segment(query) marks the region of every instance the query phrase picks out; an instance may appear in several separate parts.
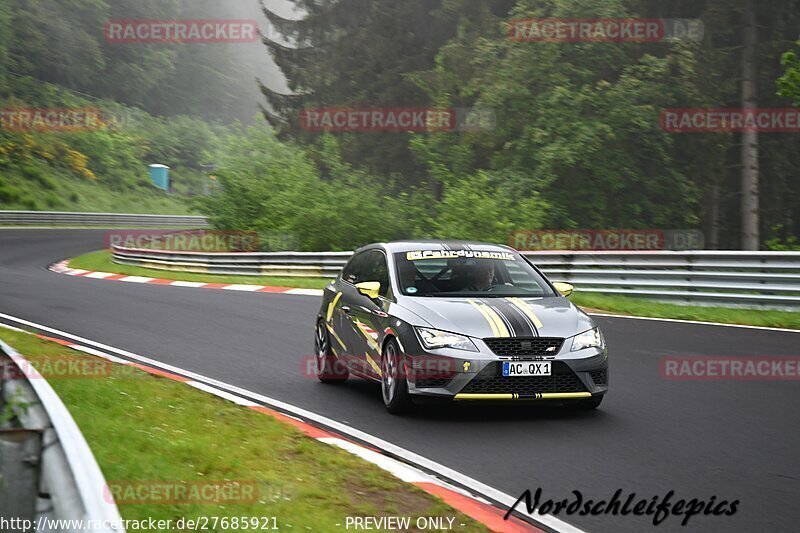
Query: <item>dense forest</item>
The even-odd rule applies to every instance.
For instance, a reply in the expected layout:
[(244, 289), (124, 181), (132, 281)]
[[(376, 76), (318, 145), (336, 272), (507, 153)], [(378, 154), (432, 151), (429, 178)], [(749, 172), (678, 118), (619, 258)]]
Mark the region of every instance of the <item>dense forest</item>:
[[(798, 133), (669, 133), (661, 127), (661, 112), (671, 108), (786, 108), (800, 105), (800, 0), (685, 0), (673, 2), (642, 0), (300, 0), (278, 2), (191, 0), (6, 0), (0, 8), (0, 108), (99, 105), (122, 119), (95, 130), (76, 133), (0, 131), (0, 206), (40, 209), (90, 205), (80, 197), (97, 189), (74, 189), (64, 196), (62, 184), (86, 181), (144, 197), (153, 196), (141, 169), (147, 162), (173, 165), (177, 183), (173, 194), (153, 201), (168, 203), (187, 197), (221, 228), (256, 229), (305, 250), (346, 249), (369, 241), (410, 237), (458, 237), (507, 242), (510, 230), (544, 228), (695, 228), (704, 231), (707, 248), (783, 248), (793, 246), (800, 231), (800, 145)], [(509, 38), (509, 21), (537, 18), (616, 19), (632, 17), (700, 20), (702, 39), (667, 38), (646, 42), (528, 42)], [(480, 110), (493, 116), (491, 127), (463, 131), (317, 132), (301, 126), (306, 110), (326, 108), (432, 108)], [(263, 44), (122, 44), (105, 41), (102, 26), (110, 19), (189, 19), (194, 18), (257, 18), (263, 33)], [(213, 168), (222, 186), (205, 198), (207, 168)]]

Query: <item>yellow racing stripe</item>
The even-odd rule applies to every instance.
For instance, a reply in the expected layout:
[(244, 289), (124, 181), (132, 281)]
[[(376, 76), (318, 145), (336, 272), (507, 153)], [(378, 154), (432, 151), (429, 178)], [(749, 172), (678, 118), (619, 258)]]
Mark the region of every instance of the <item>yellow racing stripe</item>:
[(463, 401), (510, 400), (519, 400), (523, 401), (536, 400), (565, 400), (584, 399), (591, 398), (592, 394), (588, 392), (574, 392), (572, 393), (539, 393), (536, 395), (523, 398), (517, 393), (460, 393), (455, 395), (453, 399), (456, 401)]
[(485, 311), (480, 304), (471, 299), (466, 300), (471, 304), (482, 314), (489, 324), (492, 330), (494, 337), (499, 337), (499, 331), (495, 323), (491, 317)]
[(533, 323), (537, 328), (541, 328), (543, 325), (531, 306), (526, 302), (520, 298), (514, 297), (510, 297), (505, 299), (516, 307), (526, 315)]
[(330, 323), (332, 319), (333, 311), (338, 301), (341, 297), (343, 293), (339, 292), (335, 297), (329, 304), (327, 311), (327, 314), (326, 319), (328, 323)]
[(511, 337), (510, 333), (505, 323), (500, 315), (492, 308), (488, 305), (482, 304), (489, 315), (495, 322), (499, 333), (497, 336), (500, 337)]
[(370, 347), (374, 349), (376, 352), (380, 353), (381, 349), (376, 340), (370, 334), (366, 329), (366, 325), (357, 319), (354, 319), (354, 322), (358, 329), (361, 333), (366, 339)]
[(365, 354), (367, 362), (368, 362), (377, 375), (382, 377), (382, 373), (380, 368), (377, 364), (369, 355), (370, 354)]
[(345, 344), (338, 335), (335, 331), (334, 328), (329, 325), (327, 326), (328, 330), (335, 339), (342, 347), (343, 349), (347, 350), (347, 348)]

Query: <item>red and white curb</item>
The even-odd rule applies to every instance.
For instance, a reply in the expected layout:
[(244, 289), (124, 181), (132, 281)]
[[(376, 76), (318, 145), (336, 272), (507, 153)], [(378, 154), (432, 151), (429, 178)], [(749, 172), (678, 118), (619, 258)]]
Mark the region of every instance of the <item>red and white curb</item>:
[[(195, 388), (236, 404), (270, 416), (293, 426), (309, 437), (344, 450), (379, 467), (405, 482), (409, 483), (434, 496), (495, 532), (510, 533), (542, 533), (546, 531), (514, 516), (504, 521), (505, 511), (489, 502), (488, 498), (508, 507), (514, 505), (516, 499), (446, 467), (346, 425), (294, 406), (185, 370), (135, 354), (9, 315), (0, 313), (0, 318), (74, 340), (68, 341), (42, 334), (34, 334), (40, 338), (119, 364), (133, 367), (153, 375), (184, 383)], [(527, 515), (554, 532), (583, 533), (581, 530), (550, 515)], [(439, 474), (470, 490), (463, 489), (424, 471)], [(31, 333), (1, 322), (0, 327)], [(316, 421), (325, 428), (310, 423), (305, 420)], [(114, 352), (127, 358), (117, 357), (106, 352)], [(518, 509), (519, 513), (525, 513), (525, 509)]]
[(321, 296), (324, 292), (320, 289), (309, 289), (243, 284), (229, 284), (180, 281), (138, 276), (131, 276), (112, 273), (69, 268), (68, 259), (54, 264), (49, 267), (51, 271), (72, 276), (140, 284), (164, 285), (177, 287), (198, 288), (234, 291), (247, 292), (278, 293), (309, 296)]

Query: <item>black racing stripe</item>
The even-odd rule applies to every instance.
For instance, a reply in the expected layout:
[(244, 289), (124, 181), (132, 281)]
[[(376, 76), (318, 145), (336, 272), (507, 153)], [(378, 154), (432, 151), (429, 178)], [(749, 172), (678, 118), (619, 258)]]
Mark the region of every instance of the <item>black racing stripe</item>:
[(503, 301), (512, 308), (514, 313), (518, 316), (522, 318), (531, 334), (531, 336), (537, 337), (540, 336), (538, 329), (530, 317), (525, 314), (525, 312), (515, 305), (511, 303), (506, 300)]
[(519, 337), (526, 337), (537, 336), (537, 333), (521, 311), (511, 304), (503, 299), (499, 298), (490, 298), (483, 301), (492, 307), (513, 326), (514, 336)]
[(509, 320), (517, 320), (521, 325), (515, 328), (519, 332), (517, 336), (522, 337), (538, 336), (538, 333), (535, 327), (527, 316), (519, 309), (504, 299), (498, 299), (499, 305), (503, 311), (505, 316), (509, 317)]
[(448, 250), (457, 250), (464, 249), (464, 242), (456, 240), (446, 240), (441, 242), (443, 247)]
[(526, 322), (533, 332), (533, 336), (540, 336), (538, 329), (533, 320), (526, 314), (524, 310), (520, 309), (517, 305), (511, 303), (506, 300), (506, 302), (513, 307), (514, 311), (518, 313)]

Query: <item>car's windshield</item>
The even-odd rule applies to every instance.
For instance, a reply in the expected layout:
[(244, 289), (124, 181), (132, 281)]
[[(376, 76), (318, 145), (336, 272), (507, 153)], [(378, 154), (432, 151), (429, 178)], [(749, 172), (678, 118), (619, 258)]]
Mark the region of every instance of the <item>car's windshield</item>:
[(419, 297), (530, 297), (557, 296), (540, 274), (519, 253), (508, 251), (453, 250), (413, 250), (394, 254), (400, 292), (405, 295)]

